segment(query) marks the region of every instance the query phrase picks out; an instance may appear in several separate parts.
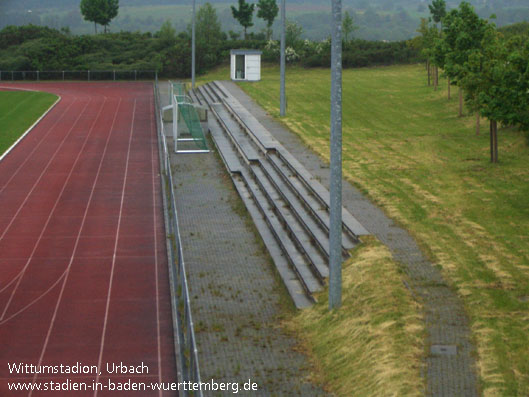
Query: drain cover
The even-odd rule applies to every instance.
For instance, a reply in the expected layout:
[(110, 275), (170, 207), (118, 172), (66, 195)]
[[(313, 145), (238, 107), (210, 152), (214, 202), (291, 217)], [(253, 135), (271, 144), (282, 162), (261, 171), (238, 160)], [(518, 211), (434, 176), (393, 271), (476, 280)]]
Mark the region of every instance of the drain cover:
[(432, 345), (431, 348), (431, 353), (435, 355), (456, 355), (457, 353), (457, 346), (455, 345)]

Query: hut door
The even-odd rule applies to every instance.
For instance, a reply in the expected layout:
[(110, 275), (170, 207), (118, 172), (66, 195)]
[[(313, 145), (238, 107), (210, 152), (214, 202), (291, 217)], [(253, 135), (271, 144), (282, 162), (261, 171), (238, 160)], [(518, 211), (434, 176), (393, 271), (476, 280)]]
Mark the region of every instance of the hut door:
[(235, 66), (235, 78), (238, 79), (245, 79), (245, 55), (236, 55)]

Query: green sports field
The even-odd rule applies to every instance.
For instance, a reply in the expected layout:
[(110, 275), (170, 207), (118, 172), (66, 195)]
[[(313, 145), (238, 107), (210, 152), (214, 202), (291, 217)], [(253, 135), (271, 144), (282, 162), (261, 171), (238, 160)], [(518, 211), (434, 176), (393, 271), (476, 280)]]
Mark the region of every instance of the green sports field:
[(0, 91), (0, 156), (57, 100), (56, 96), (52, 94), (40, 92), (14, 91)]
[[(475, 135), (475, 116), (458, 117), (456, 91), (448, 101), (444, 79), (438, 92), (427, 86), (424, 65), (412, 65), (361, 69), (344, 71), (343, 145), (344, 175), (415, 236), (423, 250), (442, 271), (449, 283), (460, 294), (471, 319), (472, 337), (477, 346), (479, 371), (484, 395), (529, 396), (529, 205), (529, 148), (523, 132), (506, 128), (499, 132), (499, 164), (494, 165), (489, 162), (488, 124), (484, 120), (481, 124), (481, 135)], [(325, 159), (329, 159), (330, 70), (291, 68), (287, 73), (288, 116), (282, 119), (283, 123), (300, 136), (306, 144)], [(279, 117), (279, 73), (277, 67), (264, 67), (262, 81), (257, 83), (240, 83), (242, 88), (275, 117)], [(325, 363), (327, 373), (337, 373), (328, 357), (319, 356), (317, 361)], [(309, 349), (318, 356), (318, 335), (308, 339)], [(303, 314), (302, 327), (309, 330), (317, 319)], [(227, 70), (217, 70), (211, 77), (227, 77)], [(326, 379), (337, 387), (341, 380)]]

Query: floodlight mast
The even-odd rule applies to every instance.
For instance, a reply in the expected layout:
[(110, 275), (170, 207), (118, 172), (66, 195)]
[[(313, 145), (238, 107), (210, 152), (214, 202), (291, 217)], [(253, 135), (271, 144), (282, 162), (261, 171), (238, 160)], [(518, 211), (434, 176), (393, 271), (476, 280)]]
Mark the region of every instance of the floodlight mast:
[(195, 16), (196, 0), (193, 0), (192, 5), (192, 89), (196, 88), (195, 87), (195, 49), (196, 45), (195, 40)]
[(285, 116), (286, 112), (286, 106), (285, 71), (285, 51), (286, 29), (286, 0), (281, 0), (281, 27), (280, 50), (280, 115), (281, 117)]
[(329, 232), (330, 248), (329, 271), (329, 310), (341, 307), (342, 283), (342, 189), (342, 39), (341, 35), (342, 23), (342, 5), (341, 0), (332, 0), (332, 17), (333, 21), (332, 28), (331, 57), (331, 120), (330, 179), (330, 228)]

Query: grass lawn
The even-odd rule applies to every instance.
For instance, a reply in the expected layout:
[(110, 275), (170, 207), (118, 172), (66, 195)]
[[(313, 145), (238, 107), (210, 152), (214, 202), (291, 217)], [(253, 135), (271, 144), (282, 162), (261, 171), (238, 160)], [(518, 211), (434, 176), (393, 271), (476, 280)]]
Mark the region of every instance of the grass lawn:
[[(499, 165), (489, 164), (488, 124), (483, 120), (480, 137), (474, 134), (475, 116), (457, 118), (457, 92), (453, 91), (453, 100), (447, 101), (445, 82), (441, 80), (441, 89), (436, 92), (426, 85), (426, 74), (423, 66), (414, 65), (346, 70), (343, 76), (343, 143), (344, 175), (413, 234), (432, 261), (441, 268), (446, 278), (462, 298), (471, 319), (473, 336), (478, 349), (478, 363), (484, 395), (529, 396), (529, 148), (522, 132), (504, 128), (499, 134)], [(281, 121), (303, 139), (306, 144), (325, 159), (329, 159), (330, 70), (292, 68), (287, 71), (287, 116)], [(271, 114), (279, 118), (279, 75), (277, 67), (263, 67), (261, 83), (241, 83), (241, 87)], [(218, 70), (206, 78), (228, 76), (228, 70)]]
[(14, 91), (0, 91), (0, 156), (57, 100), (56, 96), (52, 94), (40, 92)]

